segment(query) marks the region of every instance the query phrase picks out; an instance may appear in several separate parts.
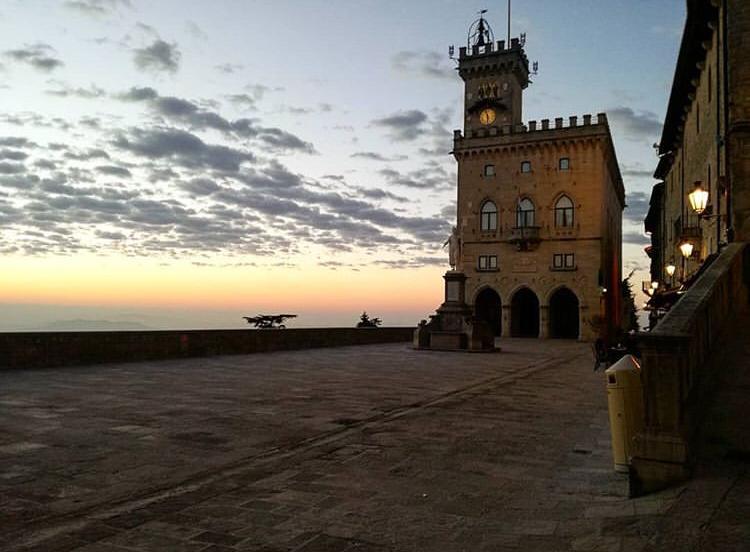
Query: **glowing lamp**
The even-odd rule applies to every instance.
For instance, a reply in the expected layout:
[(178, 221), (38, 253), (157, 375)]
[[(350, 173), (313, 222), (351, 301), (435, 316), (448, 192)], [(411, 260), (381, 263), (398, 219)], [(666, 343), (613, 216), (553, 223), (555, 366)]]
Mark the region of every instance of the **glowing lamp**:
[(667, 274), (669, 277), (673, 277), (675, 273), (676, 269), (675, 265), (671, 263), (667, 265), (665, 269)]
[(691, 207), (696, 214), (701, 215), (705, 210), (708, 202), (709, 192), (704, 190), (703, 189), (700, 181), (695, 183), (695, 188), (688, 196)]
[(689, 242), (683, 242), (679, 247), (683, 256), (683, 257), (688, 258), (691, 256), (694, 248), (693, 244)]
[(652, 281), (651, 284), (652, 289), (657, 290), (659, 286), (659, 282), (657, 281)]

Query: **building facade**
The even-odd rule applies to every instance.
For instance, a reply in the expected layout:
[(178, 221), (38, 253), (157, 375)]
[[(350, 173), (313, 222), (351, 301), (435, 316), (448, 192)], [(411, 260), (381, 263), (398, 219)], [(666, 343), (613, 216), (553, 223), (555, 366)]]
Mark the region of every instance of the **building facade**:
[(466, 275), (466, 300), (477, 317), (488, 322), (497, 336), (550, 337), (588, 339), (613, 336), (621, 325), (621, 256), (624, 189), (606, 115), (560, 118), (522, 123), (523, 93), (530, 83), (529, 65), (521, 40), (489, 42), (480, 38), (459, 52), (458, 71), (464, 82), (464, 129), (455, 131), (453, 153), (458, 165), (457, 224), (462, 246), (458, 269)]
[[(664, 284), (663, 288), (677, 288), (692, 277), (726, 243), (736, 240), (749, 241), (750, 236), (750, 4), (745, 0), (688, 0), (686, 20), (659, 149), (659, 161), (654, 175), (660, 182), (654, 186), (645, 226), (651, 235), (652, 245), (647, 251), (651, 258), (651, 279)], [(690, 194), (697, 189), (705, 193), (705, 204), (694, 210)]]

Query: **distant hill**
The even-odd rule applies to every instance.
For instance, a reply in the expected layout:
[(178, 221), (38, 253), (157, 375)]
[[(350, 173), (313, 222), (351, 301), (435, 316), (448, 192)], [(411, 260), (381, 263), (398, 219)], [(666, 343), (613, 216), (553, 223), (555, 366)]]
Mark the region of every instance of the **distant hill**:
[(70, 320), (59, 320), (34, 328), (35, 331), (105, 331), (128, 330), (148, 330), (152, 328), (138, 322), (126, 321), (92, 320), (76, 319)]

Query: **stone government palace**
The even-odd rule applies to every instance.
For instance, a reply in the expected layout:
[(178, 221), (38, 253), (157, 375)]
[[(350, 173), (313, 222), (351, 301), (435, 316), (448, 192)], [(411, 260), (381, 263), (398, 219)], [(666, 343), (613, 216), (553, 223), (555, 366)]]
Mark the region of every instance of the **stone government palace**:
[(522, 123), (523, 93), (530, 83), (529, 62), (524, 50), (525, 37), (495, 42), (487, 22), (481, 16), (470, 33), (467, 47), (459, 48), (458, 72), (464, 83), (464, 129), (454, 131), (454, 155), (458, 165), (457, 204), (457, 235), (460, 246), (455, 270), (465, 275), (465, 301), (475, 320), (484, 320), (495, 336), (573, 338), (587, 340), (615, 335), (621, 321), (621, 279), (622, 212), (625, 205), (624, 188), (606, 115), (560, 118)]

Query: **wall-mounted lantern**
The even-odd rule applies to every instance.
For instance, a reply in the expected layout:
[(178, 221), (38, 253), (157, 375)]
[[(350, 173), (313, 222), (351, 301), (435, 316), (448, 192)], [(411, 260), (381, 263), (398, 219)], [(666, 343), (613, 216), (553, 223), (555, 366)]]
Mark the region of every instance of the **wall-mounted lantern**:
[(692, 254), (694, 247), (694, 246), (691, 242), (685, 241), (679, 247), (682, 254), (686, 259), (690, 257)]
[(704, 213), (708, 204), (709, 192), (703, 189), (701, 181), (696, 181), (694, 190), (688, 195), (688, 197), (691, 207), (696, 214), (701, 215)]

